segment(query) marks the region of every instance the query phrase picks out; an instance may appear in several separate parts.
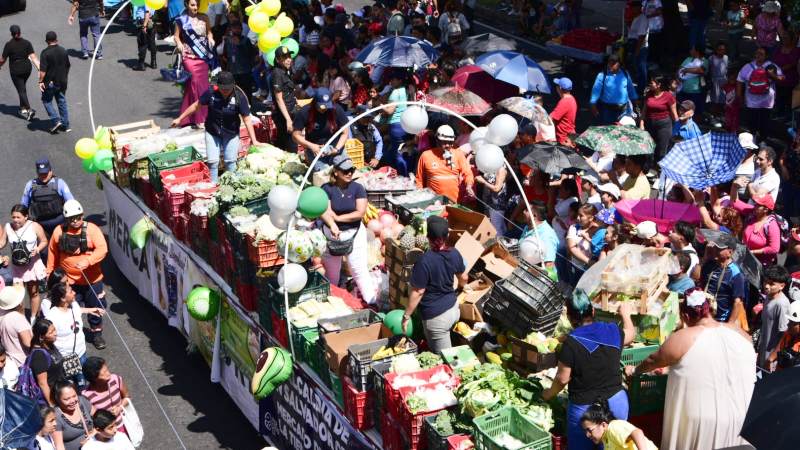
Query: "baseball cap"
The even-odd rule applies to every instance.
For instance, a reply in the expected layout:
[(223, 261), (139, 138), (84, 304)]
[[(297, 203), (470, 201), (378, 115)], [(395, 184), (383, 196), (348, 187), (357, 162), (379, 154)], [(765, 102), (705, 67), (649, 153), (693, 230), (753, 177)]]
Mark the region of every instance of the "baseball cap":
[(351, 170), (355, 168), (353, 162), (347, 154), (340, 153), (333, 158), (332, 163), (335, 168), (342, 171), (346, 171)]
[(217, 78), (216, 85), (221, 89), (233, 89), (235, 86), (235, 82), (234, 77), (232, 73), (227, 71), (221, 71)]
[(45, 36), (45, 41), (49, 43), (49, 42), (53, 42), (57, 41), (57, 36), (56, 32), (52, 31), (48, 31)]
[(321, 87), (315, 90), (314, 100), (317, 106), (321, 108), (329, 109), (333, 107), (333, 104), (331, 100), (331, 94), (328, 88)]
[(765, 194), (766, 195), (752, 197), (753, 202), (758, 205), (766, 207), (770, 210), (774, 210), (775, 203), (771, 195)]
[(598, 181), (597, 177), (592, 174), (585, 174), (581, 176), (581, 179), (590, 183), (596, 187), (599, 183), (599, 179)]
[(597, 189), (598, 191), (607, 193), (617, 199), (621, 198), (621, 193), (619, 187), (612, 183), (605, 183), (598, 186)]
[(275, 58), (281, 58), (287, 56), (291, 56), (291, 52), (289, 48), (286, 46), (279, 46), (275, 51)]
[(750, 133), (745, 132), (739, 134), (738, 137), (739, 144), (744, 148), (750, 150), (754, 150), (759, 148), (757, 144), (756, 144), (754, 140), (754, 136)]
[(651, 221), (644, 221), (637, 224), (634, 230), (636, 236), (641, 239), (649, 239), (655, 237), (657, 234), (657, 227), (655, 223)]
[(717, 235), (715, 235), (713, 239), (708, 239), (710, 245), (712, 245), (720, 249), (735, 249), (738, 243), (736, 239), (731, 235), (727, 233), (720, 233)]
[(565, 78), (557, 78), (553, 80), (556, 85), (558, 86), (563, 90), (568, 91), (572, 90), (573, 85), (572, 81), (568, 78), (564, 77)]
[(695, 109), (695, 105), (693, 101), (689, 100), (684, 100), (679, 104), (679, 108), (686, 111), (690, 111), (688, 110), (694, 111)]
[(800, 322), (800, 301), (796, 301), (791, 303), (789, 307), (789, 311), (786, 317), (789, 321), (797, 323)]
[(45, 174), (51, 171), (51, 164), (48, 158), (44, 158), (37, 160), (36, 163), (35, 162), (37, 174)]
[(15, 24), (10, 26), (10, 31), (11, 35), (16, 35), (21, 33), (21, 30), (19, 26)]
[(446, 238), (449, 233), (449, 225), (446, 219), (439, 216), (432, 216), (427, 219), (427, 237), (435, 239), (438, 238)]

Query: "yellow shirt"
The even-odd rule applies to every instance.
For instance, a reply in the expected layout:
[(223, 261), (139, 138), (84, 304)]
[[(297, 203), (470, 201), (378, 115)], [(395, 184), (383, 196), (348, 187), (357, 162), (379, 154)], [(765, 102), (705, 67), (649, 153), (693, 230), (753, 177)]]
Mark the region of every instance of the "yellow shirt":
[(637, 428), (629, 422), (622, 420), (614, 420), (609, 423), (607, 430), (603, 436), (603, 444), (605, 450), (658, 450), (655, 444), (647, 438), (647, 448), (637, 448), (632, 439), (630, 438), (631, 433)]
[(626, 198), (638, 200), (649, 198), (651, 189), (649, 182), (644, 174), (640, 174), (637, 178), (629, 177), (624, 182), (621, 187), (627, 194)]

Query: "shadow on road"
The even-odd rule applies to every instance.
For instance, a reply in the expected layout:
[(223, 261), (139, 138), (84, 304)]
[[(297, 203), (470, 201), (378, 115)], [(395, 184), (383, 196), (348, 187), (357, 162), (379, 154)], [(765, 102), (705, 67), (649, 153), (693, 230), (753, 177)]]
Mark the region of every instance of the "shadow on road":
[(182, 97), (166, 97), (159, 99), (160, 106), (158, 111), (155, 114), (156, 116), (168, 118), (176, 118), (180, 113), (180, 106), (182, 101)]

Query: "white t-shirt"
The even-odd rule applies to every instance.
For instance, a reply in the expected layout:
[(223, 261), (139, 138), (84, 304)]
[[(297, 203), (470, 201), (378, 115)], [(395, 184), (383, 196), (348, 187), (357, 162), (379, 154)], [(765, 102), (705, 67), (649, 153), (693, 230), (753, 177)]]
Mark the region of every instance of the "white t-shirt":
[(51, 436), (46, 436), (44, 437), (36, 435), (36, 441), (39, 450), (54, 450), (56, 449), (55, 445), (54, 440)]
[(601, 193), (597, 193), (597, 194), (589, 196), (587, 199), (586, 203), (593, 205), (598, 209), (598, 211), (602, 209)]
[(646, 48), (648, 46), (649, 26), (648, 18), (643, 14), (639, 14), (633, 21), (629, 30), (628, 39), (634, 39), (638, 40), (639, 38), (644, 37), (642, 48)]
[[(85, 355), (86, 349), (85, 336), (83, 330), (83, 325), (80, 307), (77, 302), (73, 302), (71, 306), (71, 311), (63, 311), (62, 309), (55, 307), (50, 308), (45, 314), (45, 318), (51, 321), (56, 329), (57, 335), (55, 346), (63, 356), (72, 352), (74, 343), (74, 352), (79, 356)], [(77, 328), (77, 334), (74, 332)]]
[(591, 158), (592, 161), (595, 165), (598, 172), (611, 172), (613, 169), (613, 163), (616, 153), (612, 152), (604, 156), (598, 152), (594, 152)]
[[(680, 251), (684, 253), (688, 256), (690, 260), (690, 264), (689, 268), (686, 273), (690, 274), (695, 266), (699, 263), (699, 258), (696, 250), (690, 243), (684, 247)], [(672, 250), (675, 251), (675, 249)]]
[(780, 177), (774, 168), (764, 175), (763, 176), (760, 169), (755, 169), (751, 183), (751, 185), (755, 192), (765, 192), (770, 194), (774, 202), (777, 202), (780, 185)]
[[(579, 227), (576, 223), (569, 227), (566, 238), (568, 242), (567, 247), (569, 248), (573, 243), (577, 241), (577, 247), (580, 252), (588, 258), (592, 259), (591, 245), (591, 241), (584, 238), (579, 235)], [(583, 262), (571, 256), (571, 261), (580, 266), (584, 266)]]
[(95, 436), (89, 439), (81, 448), (83, 450), (136, 450), (125, 433), (117, 432), (111, 440), (107, 442), (98, 441)]
[[(659, 0), (645, 0), (643, 3), (643, 11), (644, 15), (648, 16), (653, 13), (658, 9), (662, 8), (662, 2)], [(648, 17), (649, 27), (650, 32), (660, 32), (663, 27), (663, 14), (658, 15), (653, 17)]]

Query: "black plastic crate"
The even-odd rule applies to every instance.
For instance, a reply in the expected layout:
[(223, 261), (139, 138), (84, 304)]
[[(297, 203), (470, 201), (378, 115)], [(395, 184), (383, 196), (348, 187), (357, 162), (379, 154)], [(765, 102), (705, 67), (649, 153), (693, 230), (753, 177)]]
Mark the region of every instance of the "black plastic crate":
[(366, 326), (382, 321), (379, 315), (371, 309), (363, 309), (352, 314), (330, 319), (322, 319), (318, 321), (318, 330), (320, 338), (324, 343), (324, 334), (334, 332), (343, 331)]
[(386, 199), (386, 195), (399, 196), (412, 191), (412, 189), (406, 189), (402, 190), (367, 190), (367, 198), (369, 203), (373, 204), (376, 208), (381, 209), (387, 209), (388, 205)]
[(389, 357), (376, 360), (372, 360), (372, 356), (383, 346), (388, 345), (390, 339), (381, 339), (369, 343), (352, 345), (348, 349), (348, 366), (351, 379), (355, 387), (361, 391), (366, 391), (369, 387), (369, 383), (368, 376), (373, 365), (384, 362), (391, 362), (392, 358), (401, 354), (414, 354), (417, 350), (416, 344), (408, 338), (407, 343), (407, 350)]
[[(385, 376), (390, 372), (391, 366), (391, 361), (384, 361), (372, 365), (368, 377), (368, 388), (372, 390), (374, 398), (373, 405), (375, 417), (384, 417), (384, 414), (389, 414), (385, 410), (386, 405), (385, 392)], [(376, 428), (381, 425), (376, 424)]]
[(521, 261), (519, 266), (507, 278), (495, 283), (506, 295), (510, 295), (526, 304), (538, 315), (543, 315), (560, 308), (564, 305), (564, 299), (556, 283), (548, 276), (547, 272), (536, 266), (532, 266)]
[(545, 334), (549, 334), (554, 330), (564, 306), (560, 306), (543, 314), (539, 314), (522, 301), (500, 289), (495, 285), (490, 292), (487, 300), (483, 305), (483, 314), (489, 323), (511, 330), (518, 336), (525, 336), (533, 331), (539, 331)]
[[(438, 416), (438, 414), (426, 416), (425, 415), (423, 422), (423, 426), (428, 444), (428, 450), (448, 450), (448, 445), (447, 438), (452, 435), (447, 435), (447, 436), (440, 434), (433, 424)], [(443, 413), (445, 411), (439, 412), (439, 414)]]
[[(419, 202), (407, 203), (403, 204), (395, 203), (387, 199), (386, 201), (388, 210), (396, 214), (400, 223), (404, 225), (409, 225), (415, 216), (415, 215), (424, 213), (418, 212), (412, 212), (413, 209), (424, 209), (431, 205), (434, 205), (437, 201), (443, 205), (447, 205), (450, 203), (447, 197), (441, 195), (437, 195), (429, 200)], [(444, 207), (441, 212), (444, 213)]]

